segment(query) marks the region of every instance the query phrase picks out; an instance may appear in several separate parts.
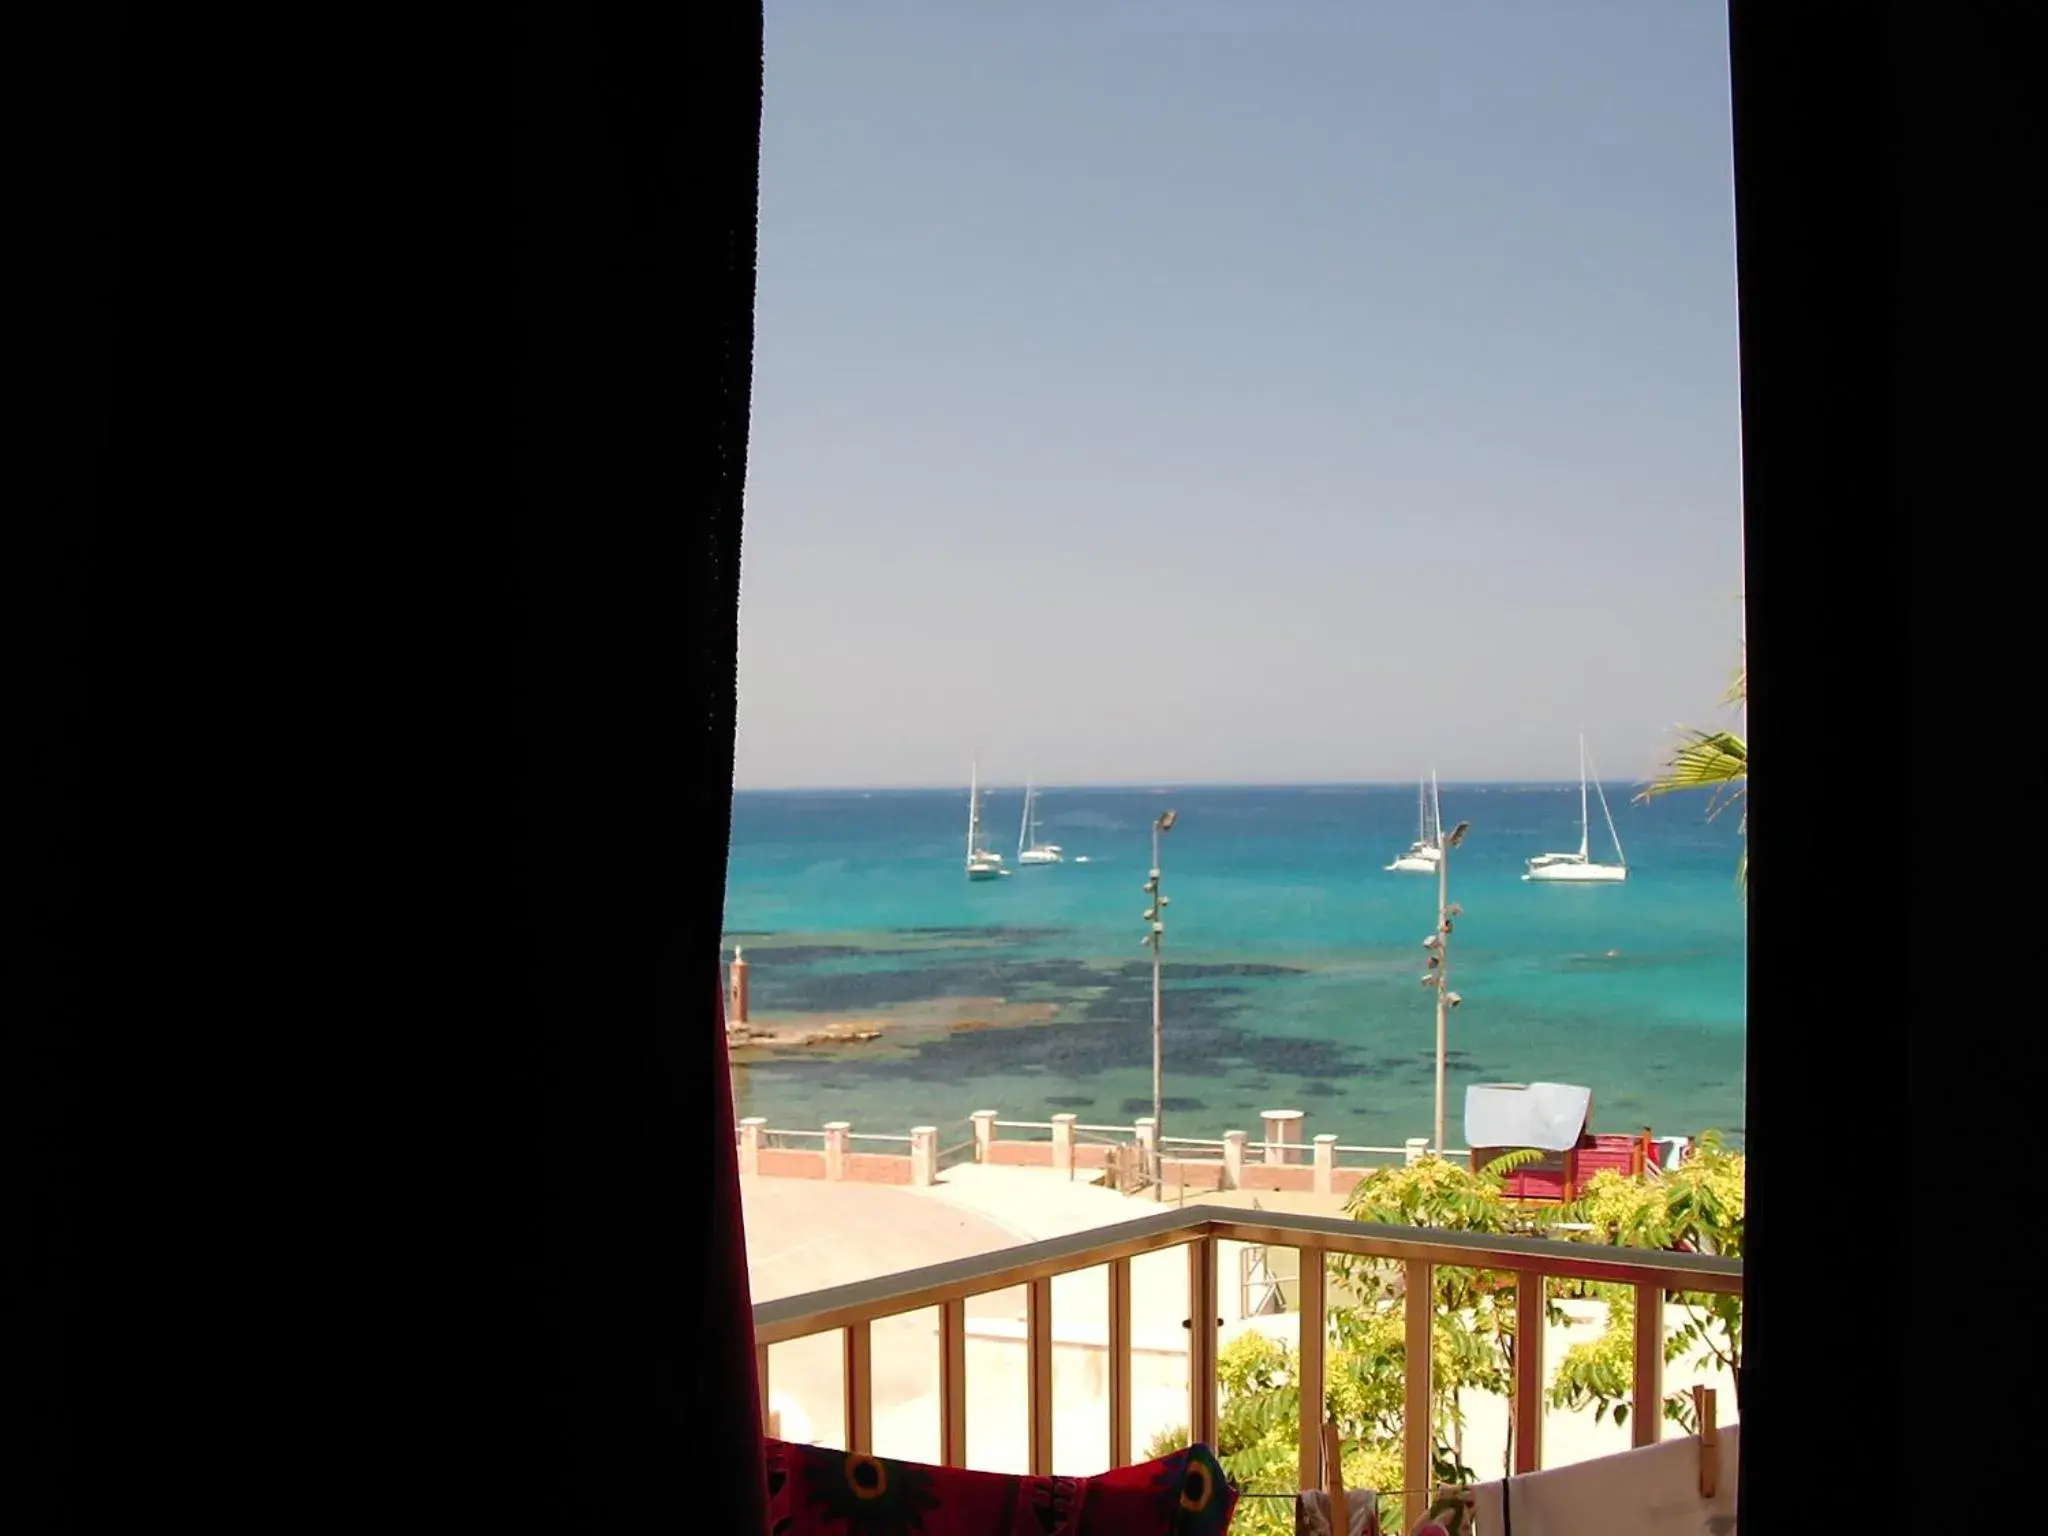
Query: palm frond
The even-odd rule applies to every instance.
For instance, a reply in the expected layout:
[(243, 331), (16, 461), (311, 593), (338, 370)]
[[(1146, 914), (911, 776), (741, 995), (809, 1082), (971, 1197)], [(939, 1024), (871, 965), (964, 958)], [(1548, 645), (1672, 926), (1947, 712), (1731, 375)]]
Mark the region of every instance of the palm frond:
[[(1732, 731), (1705, 731), (1681, 727), (1684, 740), (1663, 767), (1662, 771), (1636, 794), (1632, 803), (1639, 804), (1680, 790), (1709, 789), (1714, 792), (1708, 810), (1709, 820), (1719, 815), (1728, 804), (1745, 796), (1747, 776), (1747, 738)], [(1747, 666), (1745, 645), (1744, 659), (1722, 701), (1725, 705), (1747, 708)], [(1747, 896), (1746, 811), (1741, 828), (1745, 841), (1737, 871), (1737, 887)]]
[(1545, 1155), (1541, 1150), (1524, 1148), (1510, 1150), (1489, 1161), (1481, 1170), (1484, 1175), (1502, 1177), (1543, 1160)]
[(1687, 730), (1687, 740), (1673, 754), (1660, 773), (1635, 796), (1636, 804), (1677, 791), (1707, 788), (1727, 792), (1709, 814), (1717, 814), (1721, 803), (1739, 796), (1746, 781), (1747, 767), (1746, 740), (1733, 732)]

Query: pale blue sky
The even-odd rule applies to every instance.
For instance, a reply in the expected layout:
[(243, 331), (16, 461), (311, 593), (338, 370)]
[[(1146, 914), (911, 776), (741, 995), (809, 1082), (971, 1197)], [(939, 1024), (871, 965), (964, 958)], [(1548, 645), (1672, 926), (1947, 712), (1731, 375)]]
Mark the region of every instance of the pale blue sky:
[(978, 748), (986, 777), (1054, 783), (1337, 781), (1572, 778), (1581, 727), (1608, 777), (1645, 773), (1680, 722), (1713, 723), (1741, 637), (1739, 393), (1725, 8), (1707, 0), (1519, 4), (1426, 0), (771, 0), (768, 12), (755, 380), (742, 591), (739, 786), (954, 784)]

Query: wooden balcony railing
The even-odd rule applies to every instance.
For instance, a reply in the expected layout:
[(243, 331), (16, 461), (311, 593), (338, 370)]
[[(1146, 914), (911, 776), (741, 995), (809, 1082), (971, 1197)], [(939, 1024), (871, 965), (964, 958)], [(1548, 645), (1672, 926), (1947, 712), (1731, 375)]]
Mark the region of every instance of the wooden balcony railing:
[[(1539, 1469), (1545, 1382), (1543, 1280), (1598, 1281), (1634, 1286), (1636, 1343), (1630, 1424), (1635, 1445), (1653, 1443), (1661, 1433), (1666, 1292), (1741, 1293), (1742, 1265), (1730, 1259), (1553, 1240), (1362, 1224), (1343, 1219), (1196, 1205), (1104, 1228), (759, 1304), (753, 1309), (764, 1419), (769, 1396), (769, 1346), (833, 1331), (842, 1333), (846, 1449), (871, 1453), (873, 1428), (871, 1325), (879, 1319), (933, 1307), (939, 1315), (939, 1459), (948, 1466), (965, 1466), (967, 1452), (966, 1303), (970, 1297), (1019, 1286), (1026, 1290), (1028, 1465), (1041, 1476), (1053, 1470), (1053, 1278), (1106, 1265), (1108, 1290), (1107, 1389), (1111, 1465), (1132, 1462), (1132, 1259), (1177, 1246), (1186, 1250), (1190, 1315), (1213, 1323), (1189, 1329), (1189, 1434), (1213, 1445), (1217, 1426), (1217, 1243), (1231, 1241), (1299, 1250), (1300, 1375), (1299, 1487), (1320, 1487), (1325, 1351), (1309, 1346), (1325, 1334), (1328, 1256), (1351, 1256), (1403, 1264), (1406, 1298), (1431, 1297), (1436, 1265), (1512, 1273), (1518, 1281), (1513, 1391), (1516, 1471)], [(1432, 1461), (1431, 1306), (1407, 1305), (1404, 1486), (1429, 1489)]]

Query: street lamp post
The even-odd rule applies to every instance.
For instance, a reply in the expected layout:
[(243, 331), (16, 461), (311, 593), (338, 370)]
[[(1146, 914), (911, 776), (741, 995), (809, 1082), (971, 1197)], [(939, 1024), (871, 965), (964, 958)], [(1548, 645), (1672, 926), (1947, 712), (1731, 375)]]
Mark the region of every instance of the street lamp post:
[(1437, 1156), (1443, 1156), (1446, 1140), (1446, 1092), (1447, 1012), (1461, 1003), (1459, 995), (1449, 989), (1448, 947), (1454, 920), (1463, 910), (1448, 901), (1448, 867), (1450, 851), (1459, 846), (1470, 825), (1461, 821), (1447, 837), (1440, 837), (1438, 866), (1439, 878), (1438, 921), (1434, 933), (1423, 942), (1430, 953), (1424, 983), (1436, 991), (1435, 1107), (1433, 1148)]
[(1164, 931), (1163, 914), (1169, 903), (1161, 891), (1160, 838), (1173, 827), (1178, 813), (1170, 808), (1156, 819), (1152, 827), (1152, 862), (1145, 890), (1151, 903), (1144, 915), (1148, 930), (1144, 942), (1152, 948), (1153, 1137), (1150, 1174), (1156, 1201), (1163, 1201), (1163, 1058), (1161, 952)]

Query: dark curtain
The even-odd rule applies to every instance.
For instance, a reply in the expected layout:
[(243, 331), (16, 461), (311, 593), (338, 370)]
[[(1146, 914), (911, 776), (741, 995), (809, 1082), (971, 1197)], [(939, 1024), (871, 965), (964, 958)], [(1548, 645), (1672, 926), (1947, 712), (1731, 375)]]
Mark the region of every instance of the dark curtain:
[(750, 400), (763, 12), (757, 4), (700, 9), (560, 7), (536, 37), (541, 166), (529, 208), (546, 233), (530, 309), (525, 376), (535, 493), (552, 514), (529, 521), (518, 574), (539, 702), (522, 746), (547, 877), (529, 892), (545, 1014), (542, 1088), (548, 1105), (548, 1241), (559, 1347), (561, 1445), (577, 1468), (557, 1530), (599, 1530), (639, 1510), (734, 1533), (766, 1530), (765, 1475), (718, 964), (734, 748), (739, 562)]
[(55, 334), (30, 361), (40, 465), (10, 471), (10, 617), (31, 613), (9, 733), (32, 783), (10, 803), (10, 869), (31, 909), (0, 1090), (19, 1143), (9, 1274), (31, 1292), (11, 1347), (23, 1412), (17, 1528), (42, 1532), (196, 1521), (213, 1529), (406, 1527), (762, 1531), (765, 1497), (724, 1043), (716, 987), (733, 756), (738, 566), (749, 409), (763, 9), (746, 3), (699, 7), (540, 4), (478, 25), (417, 14), (396, 27), (316, 12), (248, 18), (97, 6), (50, 13), (67, 34), (21, 51), (48, 92), (31, 158), (52, 195), (20, 252), (43, 264), (23, 309)]

